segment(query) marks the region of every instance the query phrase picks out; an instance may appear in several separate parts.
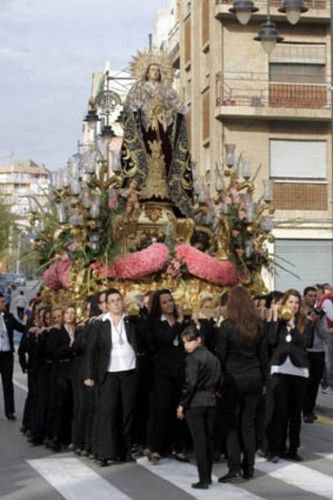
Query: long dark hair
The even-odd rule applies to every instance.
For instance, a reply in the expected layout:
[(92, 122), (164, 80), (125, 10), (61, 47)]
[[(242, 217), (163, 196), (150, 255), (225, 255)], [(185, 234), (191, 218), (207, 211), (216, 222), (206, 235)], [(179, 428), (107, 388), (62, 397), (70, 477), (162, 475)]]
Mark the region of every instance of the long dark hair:
[(294, 296), (298, 298), (299, 302), (299, 307), (298, 311), (295, 316), (295, 325), (298, 330), (302, 333), (304, 331), (307, 320), (305, 315), (302, 310), (302, 299), (301, 295), (299, 291), (295, 289), (288, 289), (284, 294), (281, 301), (281, 305), (287, 304), (286, 303), (290, 296)]
[(230, 289), (227, 305), (227, 316), (234, 324), (243, 336), (246, 344), (251, 347), (260, 340), (262, 336), (261, 323), (255, 307), (254, 301), (248, 291), (243, 286), (235, 286)]
[(162, 314), (161, 306), (160, 303), (160, 299), (161, 295), (165, 295), (166, 294), (171, 295), (172, 299), (174, 303), (174, 309), (173, 313), (177, 319), (177, 311), (175, 303), (172, 295), (169, 289), (162, 289), (154, 292), (152, 299), (151, 307), (150, 316), (155, 319), (159, 319)]

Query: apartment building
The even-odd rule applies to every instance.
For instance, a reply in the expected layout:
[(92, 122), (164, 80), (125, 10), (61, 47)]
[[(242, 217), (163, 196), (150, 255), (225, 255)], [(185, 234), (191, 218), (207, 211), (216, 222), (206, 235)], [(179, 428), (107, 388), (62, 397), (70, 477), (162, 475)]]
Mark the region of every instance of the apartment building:
[(22, 219), (27, 218), (30, 213), (29, 197), (33, 196), (43, 205), (47, 205), (47, 193), (49, 185), (49, 172), (44, 164), (38, 164), (30, 160), (14, 160), (10, 165), (0, 166), (0, 195), (2, 195), (5, 202), (11, 205), (12, 213), (16, 215), (18, 219)]
[(262, 23), (266, 20), (267, 1), (255, 0), (255, 4), (259, 9), (247, 25), (241, 25), (229, 10), (233, 0), (173, 0), (170, 4), (170, 15), (175, 21), (163, 47), (171, 54), (177, 74), (177, 87), (189, 106), (188, 122), (192, 155), (196, 168), (213, 190), (217, 165), (221, 170), (224, 159), (224, 144), (232, 143), (237, 145), (237, 151), (251, 157), (253, 171), (262, 165), (256, 181), (256, 195), (260, 197), (263, 179), (271, 178), (274, 182), (274, 199), (276, 228), (274, 232), (276, 239), (271, 249), (278, 263), (293, 271), (299, 278), (277, 268), (269, 285), (273, 288), (282, 290), (292, 286), (299, 288), (315, 282), (333, 282), (332, 187), (332, 123), (330, 9), (329, 0), (304, 0), (308, 10), (297, 25), (292, 26), (278, 10), (281, 4), (279, 0), (270, 0), (271, 18), (284, 38), (269, 55), (262, 48), (260, 42), (254, 40)]

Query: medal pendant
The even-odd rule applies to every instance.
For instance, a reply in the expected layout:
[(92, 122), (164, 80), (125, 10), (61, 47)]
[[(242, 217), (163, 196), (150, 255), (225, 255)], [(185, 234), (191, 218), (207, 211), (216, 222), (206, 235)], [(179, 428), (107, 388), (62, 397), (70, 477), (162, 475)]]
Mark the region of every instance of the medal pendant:
[(286, 340), (289, 344), (291, 342), (292, 338), (292, 337), (289, 333), (286, 337)]

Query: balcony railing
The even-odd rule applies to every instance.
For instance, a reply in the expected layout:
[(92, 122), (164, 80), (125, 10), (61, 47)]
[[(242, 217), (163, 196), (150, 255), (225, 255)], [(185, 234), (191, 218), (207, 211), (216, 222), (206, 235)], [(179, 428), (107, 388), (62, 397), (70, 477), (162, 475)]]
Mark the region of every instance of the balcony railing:
[[(322, 10), (329, 9), (329, 4), (328, 0), (304, 0), (304, 5), (310, 9)], [(255, 5), (259, 8), (261, 13), (267, 6), (267, 0), (254, 0)], [(233, 5), (233, 0), (216, 0), (216, 5)], [(269, 0), (271, 6), (277, 8), (281, 6), (282, 2), (281, 0)], [(266, 9), (265, 11), (266, 14)]]
[(175, 57), (180, 47), (180, 29), (179, 22), (177, 22), (172, 28), (169, 33), (168, 35), (168, 39), (164, 41), (162, 45), (162, 49), (168, 53), (171, 57)]
[(263, 73), (239, 72), (231, 72), (227, 73), (218, 73), (216, 77), (216, 106), (228, 106), (251, 107), (257, 108), (261, 107), (278, 108), (292, 108), (315, 109), (321, 110), (330, 108), (330, 86), (328, 81), (324, 83), (304, 83), (268, 81), (268, 75)]

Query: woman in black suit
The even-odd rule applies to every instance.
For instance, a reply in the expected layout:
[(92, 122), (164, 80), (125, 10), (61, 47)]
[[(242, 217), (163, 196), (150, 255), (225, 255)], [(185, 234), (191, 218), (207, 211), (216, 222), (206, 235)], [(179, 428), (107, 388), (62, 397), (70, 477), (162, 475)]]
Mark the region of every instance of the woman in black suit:
[(73, 397), (71, 376), (72, 374), (72, 363), (74, 356), (74, 352), (72, 348), (76, 332), (76, 309), (74, 305), (68, 307), (64, 310), (63, 323), (59, 329), (54, 328), (50, 332), (47, 344), (47, 353), (51, 358), (54, 363), (55, 377), (56, 405), (53, 418), (53, 434), (54, 438), (51, 446), (55, 451), (59, 451), (62, 443), (67, 444), (71, 443)]
[[(217, 332), (216, 339), (216, 352), (221, 362), (224, 375), (224, 380), (222, 388), (222, 398), (224, 406), (226, 425), (226, 441), (229, 471), (218, 482), (231, 482), (240, 478), (242, 469), (244, 478), (249, 479), (253, 478), (255, 453), (255, 429), (254, 422), (257, 405), (265, 383), (268, 365), (268, 356), (266, 346), (262, 334), (261, 323), (256, 311), (252, 298), (245, 288), (237, 286), (230, 290), (226, 307), (227, 313), (227, 318), (221, 325)], [(243, 452), (243, 458), (241, 461), (241, 452)]]
[(178, 459), (185, 461), (185, 458), (181, 452), (181, 438), (179, 430), (181, 423), (176, 421), (176, 409), (180, 396), (184, 371), (185, 355), (181, 339), (181, 334), (184, 328), (182, 310), (177, 309), (170, 291), (164, 289), (155, 292), (153, 297), (149, 322), (149, 331), (150, 343), (153, 354), (152, 388), (150, 402), (150, 416), (148, 424), (148, 457), (153, 464), (158, 464), (162, 452), (166, 451), (167, 441), (172, 443)]
[[(297, 290), (290, 289), (285, 292), (281, 304), (287, 308), (291, 319), (279, 319), (279, 306), (273, 306), (273, 312), (272, 319), (266, 323), (266, 335), (269, 348), (271, 352), (270, 369), (274, 408), (272, 417), (267, 430), (269, 444), (268, 451), (268, 461), (278, 462), (280, 456), (296, 461), (302, 460), (297, 451), (300, 445), (301, 415), (303, 400), (309, 375), (309, 364), (306, 349), (311, 343), (314, 325), (304, 316), (301, 310), (301, 296)], [(289, 426), (289, 450), (285, 451), (288, 428)]]

